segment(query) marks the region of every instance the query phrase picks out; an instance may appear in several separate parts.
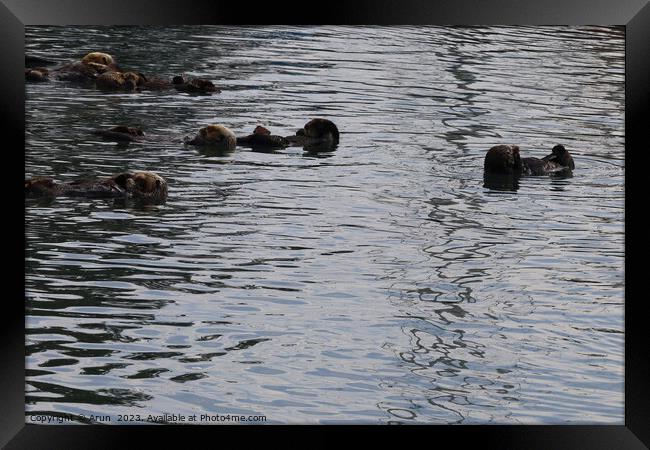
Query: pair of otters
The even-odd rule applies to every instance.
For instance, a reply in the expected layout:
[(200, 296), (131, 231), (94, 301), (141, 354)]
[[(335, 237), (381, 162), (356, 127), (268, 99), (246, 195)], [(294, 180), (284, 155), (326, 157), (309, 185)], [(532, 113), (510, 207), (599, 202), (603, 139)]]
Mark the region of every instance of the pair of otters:
[(193, 78), (187, 79), (181, 75), (174, 76), (171, 80), (155, 77), (146, 76), (140, 72), (132, 71), (122, 71), (111, 55), (101, 52), (91, 52), (75, 63), (66, 64), (50, 70), (38, 64), (48, 65), (54, 63), (42, 58), (26, 56), (25, 62), (29, 67), (25, 69), (25, 81), (44, 82), (54, 78), (59, 80), (84, 84), (93, 84), (98, 88), (104, 90), (123, 90), (127, 91), (148, 90), (163, 90), (173, 88), (183, 92), (208, 94), (214, 92), (220, 92), (211, 81), (201, 78)]
[[(168, 192), (167, 182), (161, 176), (149, 171), (123, 172), (102, 180), (80, 180), (64, 183), (55, 182), (52, 178), (36, 177), (25, 181), (25, 196), (30, 197), (44, 197), (67, 196), (93, 198), (130, 198), (144, 202), (159, 204), (166, 200)], [(210, 125), (199, 130), (197, 134), (188, 144), (214, 147), (226, 150), (234, 149), (236, 145), (275, 147), (285, 147), (289, 145), (295, 145), (307, 148), (315, 146), (324, 149), (333, 149), (339, 143), (339, 133), (337, 127), (328, 119), (312, 119), (293, 136), (284, 137), (271, 135), (264, 127), (258, 126), (253, 134), (242, 138), (237, 138), (232, 131), (222, 125)], [(140, 130), (123, 127), (116, 127), (108, 132), (115, 134), (143, 134)]]
[(484, 162), (484, 173), (489, 174), (512, 176), (531, 175), (549, 175), (570, 176), (575, 167), (575, 165), (572, 157), (563, 145), (557, 145), (552, 148), (552, 153), (540, 159), (533, 157), (522, 158), (520, 155), (520, 148), (515, 145), (497, 145), (488, 150)]

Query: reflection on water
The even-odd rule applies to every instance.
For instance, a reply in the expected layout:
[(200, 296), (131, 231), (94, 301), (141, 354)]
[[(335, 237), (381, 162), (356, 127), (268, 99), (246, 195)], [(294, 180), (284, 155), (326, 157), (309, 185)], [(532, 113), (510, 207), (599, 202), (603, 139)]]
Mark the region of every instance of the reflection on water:
[(488, 189), (498, 191), (517, 191), (519, 188), (519, 182), (520, 176), (511, 174), (497, 174), (486, 172), (484, 172), (484, 181), (483, 186)]
[[(624, 30), (601, 27), (198, 27), (26, 27), (26, 52), (59, 61), (76, 59), (92, 49), (113, 53), (121, 65), (164, 77), (180, 73), (212, 79), (223, 92), (206, 97), (175, 92), (107, 93), (57, 82), (26, 85), (26, 175), (52, 176), (61, 181), (138, 169), (157, 171), (169, 182), (169, 197), (165, 205), (149, 206), (97, 199), (28, 200), (26, 205), (27, 375), (27, 414), (73, 415), (81, 423), (91, 414), (224, 414), (265, 415), (270, 423), (623, 423), (623, 182)], [(342, 134), (337, 151), (323, 153), (294, 148), (263, 152), (242, 148), (224, 154), (184, 146), (182, 139), (209, 123), (223, 123), (239, 135), (249, 134), (260, 123), (279, 136), (292, 134), (314, 116), (334, 120)], [(523, 156), (544, 157), (557, 142), (566, 145), (578, 166), (572, 178), (484, 179), (482, 168), (486, 149), (503, 142), (520, 145)], [(120, 124), (144, 128), (148, 140), (123, 146), (101, 140), (89, 131)]]

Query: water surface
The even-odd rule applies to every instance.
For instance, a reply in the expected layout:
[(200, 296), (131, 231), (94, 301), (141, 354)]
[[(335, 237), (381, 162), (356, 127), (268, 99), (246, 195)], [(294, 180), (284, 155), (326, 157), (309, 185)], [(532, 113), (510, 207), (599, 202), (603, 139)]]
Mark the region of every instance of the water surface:
[[(169, 198), (164, 205), (143, 207), (111, 201), (62, 198), (26, 201), (27, 418), (65, 414), (77, 423), (98, 412), (115, 421), (124, 414), (221, 414), (264, 415), (269, 423), (339, 423), (528, 424), (623, 423), (624, 289), (624, 31), (619, 28), (593, 27), (40, 27), (26, 26), (26, 53), (69, 62), (97, 49), (113, 54), (121, 65), (164, 77), (180, 73), (211, 78), (223, 92), (207, 97), (174, 92), (108, 93), (58, 82), (26, 85), (26, 176), (43, 175), (65, 182), (83, 176), (106, 176), (129, 169), (156, 171), (169, 181)], [(309, 154), (296, 147), (266, 154), (242, 148), (225, 155), (184, 147), (182, 139), (208, 123), (222, 123), (238, 134), (248, 134), (259, 123), (282, 135), (292, 134), (312, 117), (330, 118), (341, 129), (341, 143), (334, 153)], [(484, 186), (482, 166), (486, 149), (499, 143), (518, 143), (526, 156), (544, 157), (559, 142), (574, 155), (576, 169), (572, 178), (530, 177), (505, 191)], [(90, 130), (120, 124), (142, 127), (155, 142), (121, 146), (97, 140)]]

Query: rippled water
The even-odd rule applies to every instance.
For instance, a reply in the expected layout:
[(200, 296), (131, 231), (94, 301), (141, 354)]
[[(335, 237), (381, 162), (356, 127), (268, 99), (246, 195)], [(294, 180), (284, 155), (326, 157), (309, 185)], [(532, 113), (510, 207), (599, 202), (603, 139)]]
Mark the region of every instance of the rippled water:
[[(169, 181), (169, 198), (163, 206), (141, 207), (109, 201), (62, 198), (26, 201), (27, 416), (108, 414), (114, 424), (121, 414), (224, 414), (265, 415), (268, 423), (623, 423), (624, 289), (624, 34), (621, 28), (589, 27), (94, 27), (26, 27), (26, 53), (70, 61), (96, 49), (113, 54), (121, 65), (168, 77), (183, 72), (212, 79), (223, 92), (209, 97), (172, 92), (107, 93), (57, 82), (26, 85), (26, 176), (45, 175), (68, 181), (85, 175), (106, 176), (128, 169), (155, 170)], [(208, 123), (222, 123), (241, 136), (262, 123), (277, 134), (290, 135), (312, 117), (330, 118), (341, 129), (341, 144), (335, 152), (311, 155), (295, 148), (264, 154), (243, 148), (219, 156), (183, 146), (182, 139)], [(512, 192), (484, 187), (482, 165), (486, 149), (499, 143), (519, 143), (525, 156), (543, 157), (559, 142), (572, 152), (577, 166), (573, 178), (524, 177)], [(90, 129), (120, 124), (141, 126), (156, 142), (121, 146), (96, 140)]]

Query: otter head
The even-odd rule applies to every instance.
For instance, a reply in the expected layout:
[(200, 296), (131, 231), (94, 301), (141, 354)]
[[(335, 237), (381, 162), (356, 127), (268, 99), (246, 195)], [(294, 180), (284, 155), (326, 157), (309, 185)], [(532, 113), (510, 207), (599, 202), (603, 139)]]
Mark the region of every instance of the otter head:
[(188, 144), (197, 145), (208, 145), (218, 147), (227, 150), (233, 150), (236, 146), (236, 135), (229, 129), (222, 125), (209, 125), (200, 129), (196, 137), (192, 140), (187, 142)]
[(498, 145), (489, 149), (484, 160), (484, 170), (491, 173), (512, 174), (521, 174), (523, 167), (519, 151), (520, 151), (519, 147), (514, 145)]
[(554, 161), (563, 166), (563, 167), (567, 167), (572, 170), (576, 168), (572, 157), (563, 145), (555, 145), (552, 150), (552, 154), (549, 160)]
[(304, 132), (304, 136), (318, 141), (322, 143), (327, 143), (333, 145), (338, 145), (339, 141), (339, 133), (338, 129), (334, 123), (326, 119), (313, 119), (303, 126)]
[(124, 191), (128, 197), (147, 201), (160, 203), (166, 200), (168, 192), (167, 183), (162, 177), (152, 172), (144, 171), (137, 171), (133, 172), (126, 172), (114, 176), (109, 180)]
[(56, 184), (52, 178), (45, 178), (39, 177), (37, 178), (33, 178), (25, 181), (25, 195), (30, 196), (43, 196), (54, 195), (55, 193)]
[(266, 128), (262, 126), (259, 125), (254, 129), (253, 134), (258, 135), (271, 135), (271, 131)]
[(138, 172), (134, 172), (132, 177), (127, 180), (127, 187), (131, 184), (132, 188), (134, 187), (137, 191), (145, 194), (149, 194), (165, 189), (166, 191), (166, 183), (164, 179), (158, 175), (152, 172), (140, 171)]
[(98, 52), (91, 52), (83, 57), (81, 61), (85, 64), (98, 64), (106, 66), (115, 65), (114, 60), (112, 56), (106, 53)]

